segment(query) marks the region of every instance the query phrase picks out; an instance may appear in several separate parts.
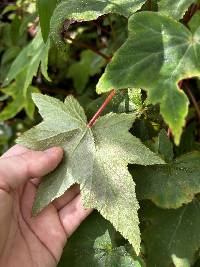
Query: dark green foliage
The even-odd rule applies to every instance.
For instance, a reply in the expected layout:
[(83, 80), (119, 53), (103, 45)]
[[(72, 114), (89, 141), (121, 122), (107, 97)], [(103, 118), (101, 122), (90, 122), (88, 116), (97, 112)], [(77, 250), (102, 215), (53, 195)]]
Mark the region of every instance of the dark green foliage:
[[(100, 0), (96, 1), (92, 0), (19, 0), (15, 2), (3, 1), (0, 6), (0, 154), (8, 149), (19, 136), (18, 142), (34, 149), (42, 149), (55, 145), (63, 146), (67, 157), (55, 171), (43, 179), (38, 191), (34, 207), (36, 213), (55, 198), (64, 193), (70, 186), (69, 180), (80, 184), (85, 205), (96, 208), (99, 212), (92, 214), (69, 240), (58, 267), (198, 267), (200, 263), (199, 195), (200, 191), (200, 19), (200, 0)], [(107, 98), (109, 93), (113, 88), (117, 92), (103, 110), (96, 122), (91, 126), (88, 122)], [(34, 98), (34, 104), (31, 93), (39, 93)], [(40, 114), (35, 107), (35, 102), (39, 108)], [(40, 93), (50, 95), (44, 97)]]

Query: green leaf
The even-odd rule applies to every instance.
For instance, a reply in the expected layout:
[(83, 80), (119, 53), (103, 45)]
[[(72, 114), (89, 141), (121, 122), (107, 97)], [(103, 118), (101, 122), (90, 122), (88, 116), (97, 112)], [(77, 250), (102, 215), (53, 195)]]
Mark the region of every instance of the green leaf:
[[(141, 213), (144, 217), (149, 223), (143, 233), (142, 237), (144, 241), (146, 247), (147, 257), (147, 267), (153, 267), (157, 266), (168, 267), (173, 266), (172, 264), (175, 256), (181, 259), (187, 259), (191, 267), (194, 262), (195, 254), (200, 247), (200, 233), (199, 229), (200, 221), (200, 205), (199, 200), (195, 199), (194, 201), (187, 205), (181, 208), (172, 210), (163, 210), (156, 207), (149, 203), (142, 209)], [(180, 265), (182, 267), (185, 265)]]
[(76, 62), (70, 65), (68, 71), (68, 77), (73, 79), (74, 86), (77, 91), (77, 92), (81, 94), (85, 88), (90, 77), (91, 76), (93, 76), (101, 71), (101, 67), (105, 64), (105, 60), (100, 56), (95, 54), (95, 53), (90, 50), (83, 50), (80, 56), (81, 58), (79, 62)]
[(70, 267), (84, 267), (88, 266), (95, 267), (141, 267), (141, 265), (138, 258), (134, 260), (132, 256), (129, 252), (126, 246), (118, 246), (117, 241), (118, 235), (110, 223), (104, 219), (97, 213), (95, 212), (87, 219), (73, 235), (68, 241), (58, 267), (65, 267), (66, 263), (70, 263)]
[(178, 20), (180, 20), (184, 15), (190, 6), (191, 4), (196, 3), (196, 0), (175, 0), (177, 1), (171, 0), (160, 0), (158, 4), (158, 10), (161, 14), (170, 16), (175, 19)]
[(154, 152), (156, 152), (158, 154), (162, 155), (163, 159), (167, 162), (171, 162), (173, 158), (173, 145), (168, 136), (167, 135), (166, 131), (163, 129), (162, 129), (159, 134), (154, 145)]
[(135, 110), (139, 110), (143, 107), (142, 96), (142, 92), (140, 88), (129, 88), (128, 91), (128, 96), (130, 101), (134, 107)]
[(15, 58), (16, 58), (20, 51), (20, 47), (17, 47), (13, 46), (9, 48), (3, 53), (3, 54), (1, 58), (0, 71), (0, 82), (4, 82), (3, 81), (5, 78), (10, 67), (10, 66)]
[(34, 213), (38, 212), (47, 205), (54, 199), (60, 196), (72, 185), (76, 183), (80, 184), (82, 194), (85, 206), (96, 208), (107, 219), (113, 224), (116, 229), (121, 232), (124, 237), (128, 239), (135, 249), (136, 253), (139, 253), (140, 241), (137, 212), (139, 206), (136, 199), (135, 192), (135, 186), (131, 176), (127, 168), (127, 163), (147, 165), (163, 163), (161, 159), (147, 148), (135, 137), (128, 132), (131, 127), (135, 117), (131, 114), (116, 114), (110, 113), (98, 119), (92, 129), (87, 127), (87, 120), (84, 111), (77, 101), (71, 96), (67, 97), (64, 103), (54, 98), (38, 94), (34, 94), (34, 101), (38, 108), (44, 120), (41, 124), (33, 128), (20, 137), (17, 142), (33, 149), (44, 149), (56, 145), (64, 147), (65, 156), (60, 166), (53, 172), (45, 177), (38, 189), (34, 206)]
[(193, 35), (185, 26), (167, 17), (154, 12), (141, 12), (132, 16), (129, 20), (129, 37), (125, 43), (115, 54), (111, 62), (107, 67), (105, 72), (99, 81), (97, 88), (98, 93), (109, 91), (114, 88), (119, 89), (131, 87), (142, 88), (147, 89), (149, 100), (152, 104), (160, 103), (160, 110), (164, 119), (169, 125), (173, 132), (176, 144), (179, 144), (183, 126), (185, 125), (185, 118), (188, 112), (188, 99), (184, 93), (178, 87), (178, 82), (183, 79), (200, 75), (200, 26)]
[(50, 26), (51, 30), (51, 34), (55, 43), (58, 45), (63, 45), (63, 41), (61, 40), (60, 33), (62, 29), (64, 21), (67, 20), (68, 22), (68, 27), (75, 21), (89, 21), (94, 20), (103, 15), (111, 13), (116, 13), (128, 17), (135, 12), (140, 9), (145, 2), (145, 0), (104, 0), (106, 1), (101, 0), (95, 1), (97, 0), (89, 0), (85, 1), (79, 0), (62, 0), (57, 6), (52, 16)]
[(197, 124), (196, 126), (196, 121), (191, 122), (193, 123), (188, 124), (186, 128), (185, 128), (183, 133), (181, 139), (180, 145), (177, 147), (175, 147), (175, 153), (176, 157), (180, 156), (187, 153), (195, 150), (199, 150), (198, 148), (198, 144), (196, 141), (196, 130)]
[(200, 11), (198, 10), (192, 17), (188, 23), (188, 25), (192, 32), (194, 32), (199, 28), (200, 24)]
[(179, 258), (175, 255), (173, 253), (172, 258), (173, 262), (175, 266), (176, 267), (190, 267), (189, 261), (187, 259), (183, 259)]
[(136, 183), (136, 187), (137, 197), (140, 199), (148, 199), (153, 201), (157, 205), (163, 208), (177, 208), (181, 206), (185, 203), (191, 202), (195, 195), (200, 192), (200, 163), (200, 152), (194, 152), (183, 155), (175, 160), (171, 164), (157, 166), (147, 167), (134, 166), (132, 169), (132, 173)]
[(37, 0), (37, 7), (39, 15), (40, 20), (40, 24), (43, 38), (44, 42), (47, 42), (49, 34), (50, 28), (50, 20), (54, 10), (56, 8), (57, 0)]
[(12, 118), (16, 116), (21, 110), (25, 109), (28, 116), (32, 119), (33, 119), (34, 112), (35, 110), (35, 106), (31, 97), (32, 92), (33, 93), (38, 93), (39, 91), (36, 87), (30, 86), (27, 88), (27, 92), (25, 96), (22, 89), (22, 87), (24, 83), (24, 73), (22, 72), (21, 74), (16, 77), (16, 81), (7, 87), (1, 90), (4, 94), (12, 98), (12, 101), (7, 104), (5, 108), (1, 111), (0, 116), (0, 120), (7, 120)]
[(22, 72), (24, 72), (24, 82), (23, 89), (25, 93), (29, 85), (31, 84), (33, 77), (37, 75), (37, 72), (41, 61), (43, 75), (44, 75), (46, 79), (50, 79), (48, 78), (47, 69), (47, 63), (48, 53), (50, 46), (50, 41), (48, 41), (46, 45), (44, 43), (42, 39), (41, 33), (40, 29), (36, 36), (31, 43), (24, 48), (17, 57), (12, 64), (10, 69), (4, 81), (3, 86), (6, 86)]

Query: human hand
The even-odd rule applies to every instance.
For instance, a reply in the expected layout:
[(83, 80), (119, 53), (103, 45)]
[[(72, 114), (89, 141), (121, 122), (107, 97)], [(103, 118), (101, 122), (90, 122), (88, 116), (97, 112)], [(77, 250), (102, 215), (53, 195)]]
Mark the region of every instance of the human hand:
[(21, 146), (16, 145), (4, 154), (0, 159), (0, 266), (5, 267), (55, 267), (61, 256), (63, 248), (68, 238), (76, 229), (85, 218), (91, 213), (91, 209), (84, 209), (81, 199), (80, 192), (78, 186), (74, 186), (67, 191), (64, 195), (56, 200), (35, 217), (31, 217), (31, 212), (34, 198), (39, 180), (37, 177), (42, 177), (57, 167), (63, 156), (63, 152), (61, 148), (52, 148), (44, 152), (32, 151)]

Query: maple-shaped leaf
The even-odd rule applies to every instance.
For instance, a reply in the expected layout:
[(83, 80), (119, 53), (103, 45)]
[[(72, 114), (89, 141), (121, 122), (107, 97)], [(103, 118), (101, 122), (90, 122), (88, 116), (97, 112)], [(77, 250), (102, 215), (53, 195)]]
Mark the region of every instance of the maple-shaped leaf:
[(180, 208), (183, 204), (191, 202), (195, 196), (200, 193), (200, 152), (195, 151), (181, 156), (172, 162), (168, 164), (156, 166), (151, 166), (143, 168), (139, 166), (134, 166), (131, 172), (133, 176), (136, 183), (136, 192), (139, 199), (148, 199), (155, 203), (158, 206), (162, 208)]
[(156, 166), (150, 166), (141, 168), (141, 166), (133, 166), (132, 170), (132, 174), (136, 183), (136, 190), (137, 196), (140, 200), (145, 199), (149, 199), (157, 205), (163, 208), (179, 208), (184, 204), (192, 201), (196, 194), (199, 194), (200, 190), (200, 152), (196, 151), (181, 156), (168, 164)]
[(126, 243), (119, 234), (115, 230), (112, 225), (96, 212), (93, 212), (81, 225), (75, 233), (70, 237), (64, 250), (58, 267), (65, 267), (67, 262), (70, 262), (70, 267), (134, 267), (140, 267), (144, 266), (141, 258), (136, 256), (130, 244)]
[(98, 93), (109, 91), (113, 89), (121, 89), (130, 87), (143, 88), (148, 91), (148, 97), (151, 104), (160, 103), (160, 110), (164, 119), (169, 125), (173, 132), (176, 144), (179, 144), (183, 126), (185, 125), (185, 118), (188, 112), (188, 98), (178, 86), (178, 82), (183, 79), (196, 76), (200, 76), (200, 27), (193, 33), (188, 30), (185, 26), (169, 17), (161, 15), (155, 12), (140, 12), (132, 16), (129, 20), (129, 37), (127, 40), (115, 54), (112, 60), (108, 65), (105, 72), (99, 81), (97, 88)]
[(53, 39), (57, 45), (63, 45), (63, 40), (62, 42), (60, 32), (62, 29), (63, 24), (66, 20), (68, 22), (65, 26), (65, 31), (69, 27), (71, 23), (78, 22), (94, 20), (103, 15), (111, 13), (115, 13), (128, 17), (132, 14), (139, 10), (146, 1), (147, 0), (89, 0), (85, 1), (79, 0), (61, 0), (55, 9), (51, 19), (50, 26), (50, 32)]
[[(179, 259), (185, 259), (185, 263), (189, 262), (189, 267), (193, 265), (200, 247), (200, 233), (199, 229), (200, 221), (200, 203), (198, 198), (195, 198), (192, 202), (178, 209), (161, 209), (155, 206), (149, 202), (143, 204), (140, 210), (142, 216), (144, 220), (148, 222), (142, 234), (142, 238), (144, 242), (146, 250), (146, 262), (148, 267), (153, 267), (157, 266), (162, 267), (169, 267), (173, 266), (173, 262), (177, 261), (175, 258), (176, 255)], [(188, 265), (183, 264), (183, 260), (182, 261), (182, 265), (174, 265), (180, 267), (188, 266)]]
[(76, 183), (80, 184), (81, 191), (85, 207), (92, 207), (98, 210), (104, 217), (110, 221), (119, 232), (134, 246), (136, 253), (139, 253), (140, 241), (139, 222), (137, 213), (139, 206), (135, 194), (135, 185), (129, 172), (127, 167), (127, 163), (147, 165), (164, 163), (161, 159), (147, 148), (135, 137), (130, 134), (129, 130), (134, 120), (134, 114), (118, 114), (110, 113), (98, 119), (92, 129), (87, 127), (87, 120), (84, 111), (77, 101), (71, 96), (67, 97), (64, 103), (57, 99), (39, 94), (33, 94), (33, 100), (38, 107), (44, 121), (21, 136), (17, 142), (33, 149), (46, 149), (53, 146), (60, 146), (64, 148), (65, 154), (63, 161), (55, 171), (45, 177), (39, 187), (34, 205), (34, 212), (37, 213), (54, 199), (60, 196), (72, 185)]

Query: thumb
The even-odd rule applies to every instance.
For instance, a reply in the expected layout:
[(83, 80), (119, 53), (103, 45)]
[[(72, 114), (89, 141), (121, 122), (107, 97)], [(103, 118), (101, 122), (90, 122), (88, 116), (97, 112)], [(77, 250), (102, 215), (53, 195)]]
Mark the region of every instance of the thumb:
[(0, 159), (0, 188), (8, 192), (13, 189), (15, 189), (19, 186), (23, 184), (28, 179), (43, 176), (52, 171), (57, 167), (63, 156), (63, 152), (62, 148), (56, 147), (49, 149), (45, 151), (34, 151), (30, 150), (22, 154), (8, 157)]

